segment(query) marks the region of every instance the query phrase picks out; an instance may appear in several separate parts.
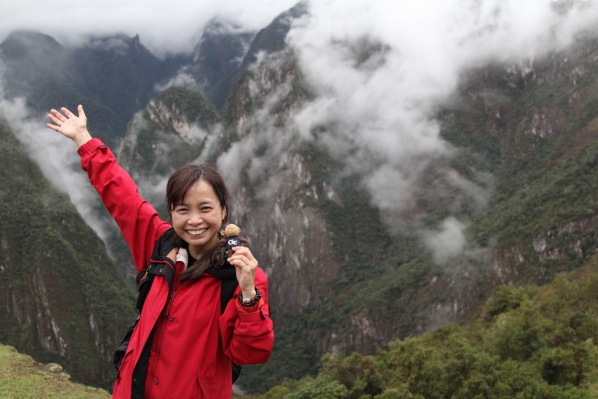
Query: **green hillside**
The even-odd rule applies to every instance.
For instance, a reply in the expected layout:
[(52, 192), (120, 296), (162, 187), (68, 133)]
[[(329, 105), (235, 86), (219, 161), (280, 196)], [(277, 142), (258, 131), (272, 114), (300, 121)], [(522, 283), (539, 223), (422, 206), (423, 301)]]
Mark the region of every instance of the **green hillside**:
[(0, 230), (0, 305), (5, 310), (0, 315), (0, 342), (11, 345), (40, 362), (55, 362), (63, 365), (75, 381), (109, 389), (113, 383), (115, 373), (111, 363), (112, 355), (128, 326), (137, 315), (134, 307), (135, 293), (130, 284), (126, 282), (106, 253), (106, 248), (99, 238), (83, 220), (67, 197), (51, 186), (2, 119), (0, 126)]
[(598, 394), (598, 260), (594, 258), (586, 267), (555, 279), (554, 283), (543, 287), (533, 285), (518, 287), (502, 286), (486, 303), (477, 319), (463, 326), (450, 324), (423, 335), (392, 342), (375, 356), (366, 356), (356, 353), (346, 356), (323, 356), (321, 369), (316, 377), (308, 377), (298, 381), (289, 380), (255, 399), (306, 399), (315, 398), (338, 399), (391, 399), (427, 399), (456, 398), (500, 399), (523, 398), (566, 399), (596, 398)]

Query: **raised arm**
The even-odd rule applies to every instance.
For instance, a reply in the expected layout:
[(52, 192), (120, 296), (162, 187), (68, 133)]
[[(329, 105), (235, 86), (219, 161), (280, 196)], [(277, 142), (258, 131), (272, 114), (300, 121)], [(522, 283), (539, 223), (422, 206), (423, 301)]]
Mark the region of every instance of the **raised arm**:
[(121, 168), (113, 154), (107, 146), (98, 139), (93, 139), (87, 129), (86, 125), (87, 119), (81, 105), (78, 106), (78, 117), (65, 108), (61, 108), (62, 113), (53, 109), (48, 116), (51, 122), (46, 126), (73, 140), (78, 147), (78, 152), (81, 157), (81, 166), (88, 174), (89, 180), (100, 196), (103, 203), (119, 227), (131, 251), (136, 268), (140, 270), (147, 267), (156, 239), (171, 226), (161, 219), (153, 206), (139, 195), (136, 184), (126, 171)]

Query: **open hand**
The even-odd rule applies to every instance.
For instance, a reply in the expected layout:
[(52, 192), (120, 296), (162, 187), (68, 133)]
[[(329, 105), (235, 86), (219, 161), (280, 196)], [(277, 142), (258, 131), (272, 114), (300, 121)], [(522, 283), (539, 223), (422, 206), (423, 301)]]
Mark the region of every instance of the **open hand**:
[(87, 119), (83, 109), (82, 105), (78, 105), (78, 117), (66, 108), (61, 108), (62, 114), (53, 108), (47, 116), (52, 123), (48, 123), (47, 127), (58, 132), (71, 139), (76, 143), (78, 147), (84, 144), (92, 138), (86, 127)]

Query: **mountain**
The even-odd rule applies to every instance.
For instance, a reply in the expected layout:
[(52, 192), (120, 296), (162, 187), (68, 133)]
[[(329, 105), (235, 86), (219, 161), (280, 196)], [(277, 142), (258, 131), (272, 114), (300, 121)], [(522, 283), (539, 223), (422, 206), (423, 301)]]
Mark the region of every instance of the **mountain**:
[(210, 21), (204, 30), (201, 41), (195, 46), (193, 60), (186, 69), (197, 83), (199, 88), (217, 108), (221, 108), (234, 84), (231, 77), (235, 76), (252, 40), (256, 32), (246, 32), (236, 25), (220, 18)]
[(556, 273), (565, 272), (577, 267), (596, 252), (597, 244), (594, 233), (596, 208), (594, 176), (598, 154), (597, 136), (598, 98), (592, 87), (598, 75), (593, 63), (598, 53), (598, 39), (592, 35), (584, 35), (570, 48), (533, 62), (473, 70), (461, 86), (459, 108), (445, 113), (446, 136), (457, 142), (468, 141), (481, 144), (486, 148), (483, 152), (492, 163), (498, 182), (496, 192), (487, 208), (477, 216), (471, 232), (482, 246), (493, 240), (498, 240), (488, 260), (500, 259), (507, 268), (500, 271), (500, 283), (549, 282)]
[(59, 192), (47, 181), (3, 118), (0, 122), (0, 271), (0, 305), (4, 311), (0, 315), (0, 342), (9, 343), (21, 352), (31, 355), (39, 362), (54, 362), (62, 364), (75, 381), (108, 389), (112, 386), (115, 373), (111, 363), (113, 352), (120, 342), (127, 328), (137, 315), (134, 308), (135, 292), (131, 284), (123, 277), (107, 254), (105, 245), (81, 217), (66, 195)]
[(239, 68), (238, 76), (242, 75), (249, 67), (257, 61), (260, 53), (270, 54), (282, 49), (286, 44), (286, 37), (291, 27), (293, 21), (307, 14), (308, 10), (308, 6), (306, 2), (300, 1), (295, 6), (279, 15), (267, 26), (258, 32), (252, 41), (246, 54)]
[(185, 55), (175, 56), (161, 60), (152, 54), (142, 45), (138, 36), (131, 38), (123, 34), (105, 37), (91, 37), (84, 46), (72, 49), (64, 47), (49, 36), (35, 31), (15, 31), (0, 46), (0, 59), (4, 64), (3, 86), (7, 98), (24, 97), (31, 109), (43, 114), (53, 108), (65, 106), (73, 111), (80, 104), (85, 104), (86, 111), (95, 116), (90, 122), (90, 130), (110, 144), (117, 144), (134, 113), (143, 108), (156, 93), (155, 87), (173, 75), (188, 60)]
[[(230, 219), (240, 226), (262, 268), (269, 275), (272, 316), (276, 326), (275, 350), (267, 365), (245, 367), (239, 384), (249, 392), (263, 392), (287, 378), (296, 379), (317, 373), (322, 355), (374, 354), (395, 340), (421, 335), (452, 322), (468, 323), (479, 315), (490, 295), (501, 285), (545, 284), (578, 268), (594, 255), (598, 247), (596, 191), (598, 104), (594, 86), (597, 76), (598, 39), (593, 35), (580, 36), (570, 48), (530, 60), (489, 64), (466, 69), (453, 96), (435, 108), (434, 118), (452, 156), (427, 161), (411, 205), (399, 228), (388, 230), (387, 215), (374, 204), (356, 169), (350, 170), (327, 143), (334, 142), (345, 125), (333, 118), (310, 128), (308, 139), (297, 127), (296, 118), (306, 106), (319, 99), (319, 91), (305, 78), (298, 53), (284, 42), (292, 20), (306, 11), (300, 4), (254, 36), (245, 51), (249, 35), (214, 23), (196, 48), (193, 60), (183, 66), (182, 72), (193, 71), (198, 87), (168, 87), (133, 113), (121, 138), (114, 146), (120, 161), (137, 182), (141, 193), (166, 217), (162, 196), (165, 179), (179, 165), (189, 162), (208, 162), (219, 166), (231, 191)], [(425, 241), (425, 233), (438, 231), (447, 220), (466, 220), (464, 249), (441, 260)], [(357, 68), (376, 68), (383, 64), (387, 46), (365, 38), (354, 46), (344, 43)], [(106, 241), (124, 271), (126, 248), (116, 232)], [(217, 45), (222, 42), (221, 52), (209, 62), (209, 54)], [(47, 37), (42, 48), (61, 49)], [(447, 242), (458, 239), (448, 228)], [(18, 59), (18, 52), (7, 52), (10, 60)], [(336, 146), (351, 147), (354, 143), (336, 142)], [(97, 114), (87, 111), (91, 123)]]
[(222, 110), (229, 95), (249, 66), (256, 62), (259, 53), (269, 54), (284, 48), (286, 36), (290, 29), (292, 21), (299, 18), (307, 12), (307, 5), (300, 1), (296, 6), (280, 14), (267, 26), (256, 33), (240, 31), (234, 24), (219, 20), (213, 20), (206, 28), (200, 42), (196, 47), (194, 61), (189, 67), (189, 71), (198, 83), (201, 91), (206, 95), (218, 110)]
[[(78, 75), (85, 84), (89, 91), (97, 95), (100, 102), (114, 112), (113, 119), (100, 120), (104, 123), (116, 123), (114, 137), (118, 139), (122, 136), (127, 124), (131, 119), (134, 113), (143, 108), (153, 96), (157, 94), (156, 85), (165, 81), (177, 71), (180, 66), (188, 61), (188, 57), (183, 55), (171, 56), (163, 60), (159, 59), (141, 44), (139, 36), (130, 37), (122, 34), (104, 37), (91, 37), (84, 46), (74, 49), (72, 54), (73, 64)], [(98, 133), (106, 135), (101, 128)]]
[[(71, 51), (65, 48), (49, 36), (34, 31), (16, 31), (9, 35), (5, 41), (0, 44), (0, 59), (5, 67), (3, 73), (3, 87), (7, 98), (24, 97), (29, 107), (39, 112), (47, 112), (51, 109), (63, 105), (73, 108), (78, 104), (84, 102), (89, 105), (90, 110), (97, 112), (107, 120), (114, 120), (114, 113), (100, 102), (96, 94), (89, 90), (77, 72), (71, 60)], [(104, 130), (109, 131), (115, 128), (110, 121)]]
[(152, 99), (142, 112), (138, 114), (130, 125), (124, 136), (119, 149), (119, 161), (123, 167), (132, 172), (134, 179), (145, 181), (159, 176), (167, 177), (177, 168), (193, 161), (200, 155), (208, 140), (209, 132), (219, 122), (220, 117), (208, 99), (200, 92), (182, 87), (170, 87)]

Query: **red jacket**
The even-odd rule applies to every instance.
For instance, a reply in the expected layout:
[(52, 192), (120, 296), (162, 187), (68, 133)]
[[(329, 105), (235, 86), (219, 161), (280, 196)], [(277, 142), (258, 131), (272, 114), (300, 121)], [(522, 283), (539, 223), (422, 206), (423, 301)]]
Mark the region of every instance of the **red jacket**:
[[(231, 361), (241, 365), (265, 363), (271, 354), (274, 339), (273, 324), (269, 316), (267, 277), (259, 267), (255, 277), (255, 283), (263, 297), (263, 304), (257, 311), (246, 313), (235, 300), (231, 300), (222, 315), (220, 304), (220, 279), (207, 274), (198, 280), (188, 280), (177, 288), (170, 301), (168, 284), (162, 276), (156, 276), (145, 302), (138, 324), (133, 333), (114, 386), (113, 398), (131, 398), (133, 371), (150, 333), (154, 331), (152, 351), (146, 376), (145, 398), (232, 398)], [(97, 139), (93, 139), (78, 149), (82, 167), (88, 174), (90, 182), (98, 192), (104, 204), (117, 223), (131, 250), (134, 262), (139, 271), (147, 266), (156, 241), (171, 226), (160, 218), (155, 209), (146, 201), (142, 199), (133, 180), (118, 164), (110, 149)], [(238, 286), (235, 295), (241, 290)]]

